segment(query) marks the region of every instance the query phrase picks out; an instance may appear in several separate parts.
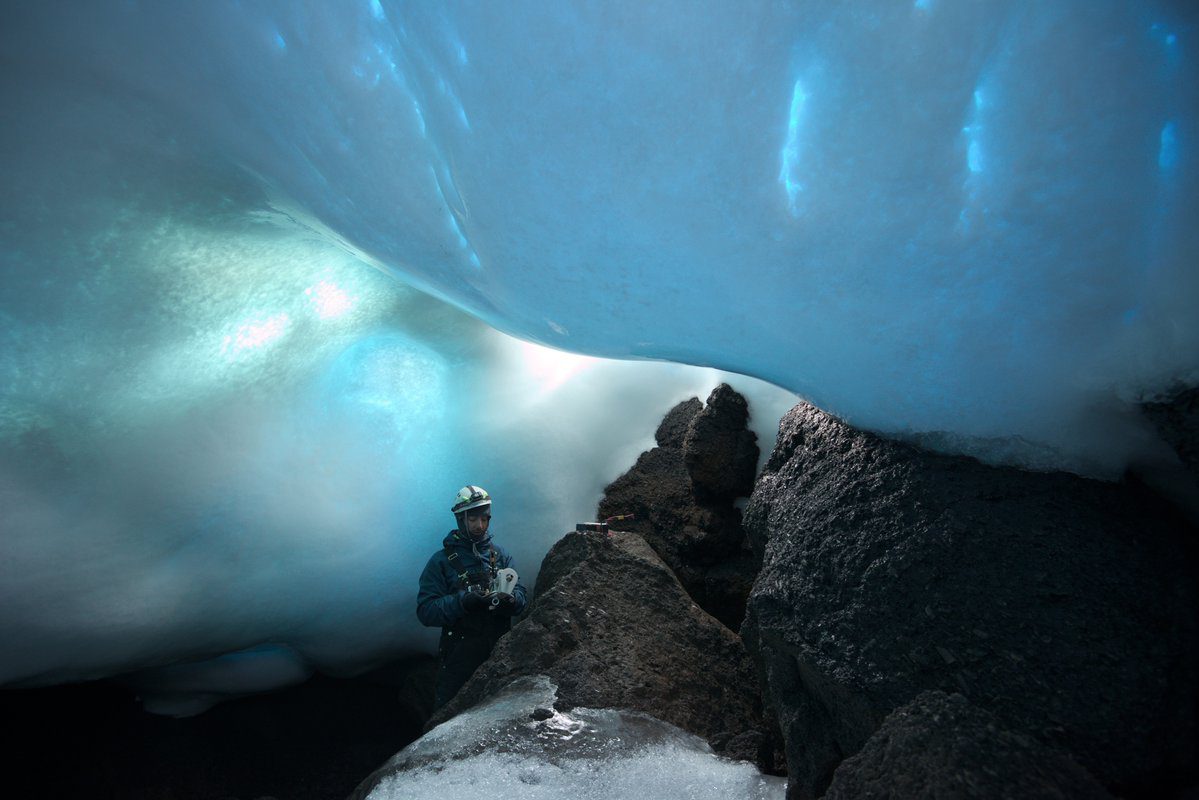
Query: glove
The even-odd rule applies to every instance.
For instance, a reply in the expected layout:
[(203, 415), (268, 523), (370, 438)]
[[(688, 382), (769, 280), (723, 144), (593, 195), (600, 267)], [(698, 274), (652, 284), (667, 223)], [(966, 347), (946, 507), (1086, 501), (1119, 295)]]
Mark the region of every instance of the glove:
[(464, 610), (467, 614), (471, 614), (486, 611), (488, 607), (488, 601), (482, 596), (474, 592), (466, 591), (462, 597), (462, 605)]
[(505, 593), (499, 593), (492, 598), (492, 607), (493, 613), (499, 614), (505, 616), (511, 616), (515, 613), (516, 605), (516, 600), (513, 595)]

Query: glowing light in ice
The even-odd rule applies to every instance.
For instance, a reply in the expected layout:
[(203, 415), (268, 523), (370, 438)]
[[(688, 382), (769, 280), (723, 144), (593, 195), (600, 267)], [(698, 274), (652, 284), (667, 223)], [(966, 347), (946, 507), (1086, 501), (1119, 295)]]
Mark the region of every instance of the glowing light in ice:
[(413, 98), (412, 103), (413, 109), (417, 119), (421, 136), (423, 137), (427, 135), (427, 128), (424, 115), (419, 104), (415, 98)]
[(982, 171), (982, 163), (981, 148), (977, 140), (972, 140), (969, 145), (968, 150), (968, 167), (972, 173), (978, 173)]
[(354, 298), (350, 297), (348, 293), (330, 281), (323, 281), (305, 289), (305, 295), (308, 296), (320, 319), (325, 320), (338, 318), (354, 308)]
[(797, 80), (794, 85), (789, 113), (787, 139), (782, 151), (782, 164), (779, 179), (783, 184), (788, 197), (788, 207), (793, 217), (799, 217), (799, 209), (797, 205), (797, 196), (803, 188), (795, 176), (800, 156), (800, 150), (798, 138), (799, 127), (807, 97), (801, 82)]
[(1176, 126), (1174, 122), (1169, 122), (1161, 129), (1158, 159), (1158, 166), (1163, 170), (1170, 170), (1178, 165), (1179, 155)]
[(402, 84), (401, 74), (393, 52), (390, 47), (386, 47), (382, 42), (375, 42), (375, 48), (376, 52), (381, 59), (386, 63), (393, 78)]
[(598, 359), (574, 354), (526, 342), (520, 342), (520, 351), (527, 372), (540, 386), (543, 393), (555, 390), (576, 375), (597, 363)]
[(246, 351), (262, 348), (280, 339), (287, 330), (290, 324), (290, 316), (285, 313), (279, 313), (264, 320), (251, 322), (241, 325), (235, 334), (225, 337), (222, 343), (222, 353), (234, 356)]
[(461, 248), (466, 251), (468, 259), (472, 266), (476, 268), (481, 268), (481, 263), (475, 251), (469, 242), (461, 226), (459, 219), (461, 200), (451, 176), (447, 173), (443, 177), (431, 166), (429, 170), (436, 188), (446, 208), (446, 217), (450, 228), (455, 235)]
[(1159, 22), (1151, 25), (1149, 30), (1154, 34), (1156, 34), (1162, 38), (1166, 46), (1171, 47), (1177, 43), (1177, 35), (1167, 30), (1166, 26)]
[(384, 11), (379, 1), (380, 0), (371, 0), (370, 5), (372, 14), (374, 18), (381, 21), (385, 20), (386, 16)]
[(985, 105), (985, 98), (981, 89), (975, 89), (972, 95), (973, 112), (970, 123), (961, 129), (967, 138), (967, 167), (971, 173), (977, 174), (983, 171), (984, 163), (982, 147), (979, 137), (982, 128), (979, 118)]

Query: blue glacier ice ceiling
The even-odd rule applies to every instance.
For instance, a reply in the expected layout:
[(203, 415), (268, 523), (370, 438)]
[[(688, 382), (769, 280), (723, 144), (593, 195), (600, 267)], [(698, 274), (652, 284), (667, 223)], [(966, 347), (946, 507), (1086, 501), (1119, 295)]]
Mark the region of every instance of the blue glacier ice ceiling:
[(1109, 476), (1164, 453), (1134, 405), (1199, 379), (1195, 7), (1185, 2), (580, 3), (362, 3), (237, 2), (10, 4), (0, 25), (0, 164), (0, 508), (0, 637), (15, 644), (0, 659), (0, 682), (53, 682), (197, 660), (200, 666), (139, 673), (166, 710), (202, 706), (211, 694), (298, 680), (312, 668), (347, 673), (381, 657), (430, 648), (409, 611), (414, 577), (447, 521), (443, 500), (468, 479), (506, 499), (496, 521), (529, 571), (564, 526), (590, 513), (601, 486), (628, 465), (670, 403), (710, 388), (717, 374), (676, 364), (615, 362), (558, 355), (504, 335), (591, 356), (650, 359), (736, 371), (784, 388), (743, 381), (764, 434), (796, 392), (856, 424), (1003, 461)]

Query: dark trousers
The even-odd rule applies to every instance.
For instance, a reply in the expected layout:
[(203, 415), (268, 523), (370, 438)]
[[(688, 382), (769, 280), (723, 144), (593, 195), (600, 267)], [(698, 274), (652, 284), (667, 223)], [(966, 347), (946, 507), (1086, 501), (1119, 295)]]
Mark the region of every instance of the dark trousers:
[(498, 636), (493, 631), (466, 631), (450, 629), (443, 629), (439, 645), (439, 659), (435, 693), (434, 711), (450, 701), (481, 664), (488, 658)]

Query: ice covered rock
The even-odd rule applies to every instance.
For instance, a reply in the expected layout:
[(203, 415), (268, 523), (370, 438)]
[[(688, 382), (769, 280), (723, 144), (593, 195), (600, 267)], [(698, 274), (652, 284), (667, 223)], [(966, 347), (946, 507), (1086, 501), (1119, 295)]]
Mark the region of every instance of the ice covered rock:
[(723, 800), (734, 797), (756, 800), (782, 800), (785, 781), (758, 773), (750, 764), (718, 758), (701, 739), (641, 712), (576, 707), (566, 711), (557, 710), (556, 686), (546, 676), (532, 675), (516, 679), (480, 704), (435, 727), (363, 781), (349, 800), (435, 800), (461, 793), (484, 797), (517, 796), (534, 800), (555, 800), (566, 797), (588, 800), (636, 800), (683, 797), (699, 800)]

